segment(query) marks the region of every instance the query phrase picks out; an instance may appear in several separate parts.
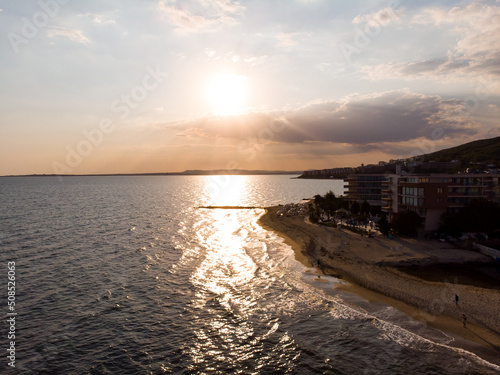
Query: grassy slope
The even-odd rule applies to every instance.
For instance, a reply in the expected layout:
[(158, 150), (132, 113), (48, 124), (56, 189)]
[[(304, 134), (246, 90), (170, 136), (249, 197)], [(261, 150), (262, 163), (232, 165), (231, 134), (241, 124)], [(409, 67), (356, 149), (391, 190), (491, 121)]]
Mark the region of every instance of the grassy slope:
[(423, 156), (426, 161), (432, 160), (446, 162), (446, 161), (459, 160), (466, 164), (472, 162), (479, 162), (489, 164), (491, 163), (496, 164), (500, 164), (500, 137), (475, 141), (451, 148), (439, 151), (429, 154)]

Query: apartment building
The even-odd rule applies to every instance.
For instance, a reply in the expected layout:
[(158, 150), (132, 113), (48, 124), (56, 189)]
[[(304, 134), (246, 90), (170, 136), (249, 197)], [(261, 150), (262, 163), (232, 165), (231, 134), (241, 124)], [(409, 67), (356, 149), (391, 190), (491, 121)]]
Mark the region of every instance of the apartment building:
[(304, 171), (303, 174), (304, 177), (309, 178), (313, 177), (321, 178), (338, 175), (345, 175), (353, 172), (353, 168), (349, 167), (343, 167), (341, 168), (337, 168), (318, 170), (312, 170)]
[(346, 190), (345, 195), (347, 201), (351, 203), (355, 201), (360, 202), (367, 201), (372, 206), (383, 206), (382, 197), (382, 190), (387, 178), (385, 174), (351, 174), (344, 180), (348, 184), (343, 186)]
[(347, 184), (346, 199), (351, 202), (356, 201), (361, 202), (365, 200), (372, 205), (380, 205), (383, 212), (387, 213), (390, 220), (396, 213), (407, 210), (414, 211), (424, 219), (424, 231), (434, 231), (438, 229), (441, 215), (445, 212), (457, 212), (465, 207), (472, 199), (483, 198), (500, 203), (500, 174), (437, 174), (415, 175), (392, 174), (376, 175), (349, 175), (346, 180)]

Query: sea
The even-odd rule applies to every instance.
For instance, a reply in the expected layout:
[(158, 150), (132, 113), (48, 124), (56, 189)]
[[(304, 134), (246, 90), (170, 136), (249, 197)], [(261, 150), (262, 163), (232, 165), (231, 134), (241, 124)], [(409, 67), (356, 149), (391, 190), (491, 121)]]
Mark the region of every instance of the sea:
[[(334, 287), (344, 281), (322, 275), (320, 283), (313, 270), (296, 261), (292, 249), (275, 233), (261, 227), (257, 221), (265, 211), (262, 207), (297, 202), (331, 190), (339, 196), (344, 190), (342, 180), (306, 180), (281, 176), (138, 176), (0, 177), (1, 198), (0, 221), (2, 298), (0, 308), (3, 322), (0, 337), (0, 374), (428, 374), (499, 374), (500, 367), (471, 351), (454, 347), (454, 336), (424, 326), (390, 306), (366, 301), (349, 293), (335, 291)], [(7, 293), (9, 276), (15, 280), (15, 293)], [(237, 206), (246, 208), (203, 208)]]

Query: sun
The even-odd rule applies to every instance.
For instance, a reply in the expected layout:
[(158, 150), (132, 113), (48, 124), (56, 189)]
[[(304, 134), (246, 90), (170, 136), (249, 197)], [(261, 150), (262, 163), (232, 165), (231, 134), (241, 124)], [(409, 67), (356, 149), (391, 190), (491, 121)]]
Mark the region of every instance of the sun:
[(210, 104), (212, 110), (215, 114), (222, 115), (232, 115), (241, 112), (245, 103), (247, 91), (246, 84), (247, 79), (244, 75), (230, 74), (220, 74), (213, 77), (207, 81), (205, 92), (206, 99)]

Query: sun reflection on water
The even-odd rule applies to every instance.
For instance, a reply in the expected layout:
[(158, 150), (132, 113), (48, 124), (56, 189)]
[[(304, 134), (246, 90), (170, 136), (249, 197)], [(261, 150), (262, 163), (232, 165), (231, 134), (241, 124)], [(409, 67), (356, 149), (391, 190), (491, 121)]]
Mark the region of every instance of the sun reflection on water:
[(233, 210), (214, 209), (209, 213), (212, 220), (210, 227), (206, 228), (209, 233), (204, 232), (198, 233), (199, 241), (205, 245), (208, 249), (205, 259), (192, 275), (191, 281), (196, 284), (202, 282), (203, 290), (207, 290), (217, 295), (222, 295), (232, 289), (244, 284), (253, 278), (256, 266), (252, 259), (247, 255), (244, 249), (244, 236), (239, 236), (240, 226), (237, 215)]
[(225, 175), (219, 175), (217, 176), (207, 176), (205, 179), (205, 192), (208, 198), (207, 205), (216, 206), (241, 206), (248, 202), (249, 200), (247, 196), (251, 176)]
[[(192, 330), (195, 339), (185, 352), (191, 359), (193, 364), (189, 371), (205, 370), (209, 368), (231, 374), (233, 369), (244, 369), (252, 373), (271, 365), (275, 369), (282, 367), (288, 369), (293, 367), (293, 360), (298, 354), (295, 342), (282, 327), (280, 320), (270, 312), (262, 308), (263, 301), (274, 310), (279, 309), (279, 305), (289, 306), (290, 302), (283, 294), (287, 287), (276, 296), (270, 287), (280, 276), (278, 263), (272, 261), (269, 256), (269, 243), (262, 241), (263, 230), (257, 223), (258, 216), (263, 212), (259, 209), (235, 209), (235, 207), (251, 207), (259, 200), (262, 189), (252, 188), (252, 176), (207, 176), (203, 179), (205, 187), (203, 200), (203, 208), (199, 208), (199, 214), (196, 226), (196, 244), (200, 246), (200, 257), (190, 274), (189, 281), (194, 288), (189, 307), (193, 317)], [(282, 353), (274, 359), (265, 353)]]
[[(219, 362), (236, 364), (254, 357), (262, 348), (262, 340), (267, 337), (258, 337), (250, 318), (256, 314), (258, 305), (255, 301), (260, 300), (262, 291), (254, 285), (256, 273), (259, 267), (248, 251), (248, 230), (241, 227), (241, 211), (228, 209), (205, 210), (204, 218), (211, 224), (203, 226), (204, 230), (198, 232), (198, 241), (206, 248), (205, 257), (192, 274), (189, 281), (197, 288), (191, 302), (198, 316), (198, 325), (194, 330), (198, 343), (189, 349), (189, 354), (195, 363)], [(239, 186), (244, 186), (244, 179), (236, 179), (231, 191), (235, 193), (232, 198), (236, 197)], [(224, 200), (216, 201), (232, 204), (236, 202), (224, 195)], [(278, 324), (270, 326), (272, 334), (276, 331)]]

